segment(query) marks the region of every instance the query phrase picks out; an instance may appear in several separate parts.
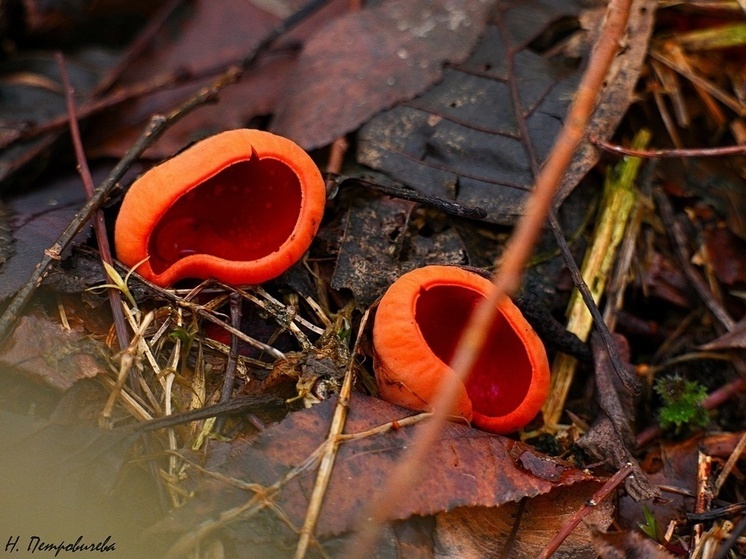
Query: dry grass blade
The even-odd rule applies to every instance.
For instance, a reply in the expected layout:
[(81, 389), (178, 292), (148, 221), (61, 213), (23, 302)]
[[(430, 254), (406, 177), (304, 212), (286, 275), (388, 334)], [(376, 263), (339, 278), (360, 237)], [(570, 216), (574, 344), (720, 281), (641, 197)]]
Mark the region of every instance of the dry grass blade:
[(111, 419), (114, 406), (131, 371), (135, 365), (138, 358), (140, 344), (145, 332), (154, 318), (153, 313), (148, 313), (143, 319), (138, 331), (136, 331), (135, 336), (131, 342), (129, 347), (122, 352), (120, 359), (120, 368), (117, 380), (111, 392), (104, 408), (100, 415), (99, 422), (102, 427), (107, 428), (111, 428)]
[(584, 136), (598, 93), (622, 41), (632, 4), (631, 0), (610, 0), (603, 31), (592, 55), (563, 128), (535, 184), (533, 192), (527, 202), (524, 216), (517, 225), (495, 279), (492, 294), (476, 308), (465, 329), (451, 364), (456, 373), (451, 382), (444, 383), (435, 402), (433, 419), (423, 425), (405, 457), (390, 477), (389, 482), (372, 504), (347, 550), (346, 557), (359, 558), (367, 556), (391, 510), (391, 503), (404, 497), (415, 482), (418, 468), (441, 429), (454, 403), (455, 385), (467, 377), (483, 347), (497, 310), (497, 303), (518, 287), (527, 262), (546, 218), (550, 211), (555, 193), (579, 143)]
[(712, 96), (720, 101), (740, 116), (746, 116), (746, 109), (737, 99), (723, 91), (719, 88), (700, 76), (683, 67), (659, 49), (651, 49), (650, 56), (672, 69)]
[(300, 538), (296, 550), (295, 559), (304, 559), (316, 524), (319, 517), (324, 496), (329, 483), (345, 423), (349, 406), (350, 395), (352, 387), (354, 365), (358, 347), (367, 323), (371, 308), (364, 313), (360, 323), (356, 340), (350, 355), (348, 364), (332, 421), (326, 447), (320, 463), (319, 470), (310, 500), (306, 517), (300, 533)]

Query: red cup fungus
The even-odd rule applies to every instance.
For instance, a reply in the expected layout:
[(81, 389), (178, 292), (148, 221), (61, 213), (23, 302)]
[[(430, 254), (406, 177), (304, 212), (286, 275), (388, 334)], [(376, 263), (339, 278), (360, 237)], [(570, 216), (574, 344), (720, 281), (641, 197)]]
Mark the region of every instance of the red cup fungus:
[(126, 265), (133, 266), (144, 260), (137, 270), (143, 277), (160, 286), (168, 286), (183, 278), (214, 279), (233, 285), (258, 284), (278, 276), (299, 260), (309, 247), (322, 219), (326, 195), (324, 182), (318, 169), (308, 154), (290, 140), (259, 130), (239, 129), (224, 132), (201, 141), (147, 172), (132, 185), (124, 198), (115, 228), (115, 244), (118, 258)]
[[(428, 266), (404, 274), (388, 290), (380, 302), (373, 327), (374, 365), (378, 387), (382, 398), (392, 403), (416, 410), (430, 411), (442, 379), (455, 374), (449, 365), (461, 334), (474, 307), (488, 296), (493, 286), (487, 279), (461, 268), (449, 266)], [(549, 391), (549, 365), (543, 344), (516, 306), (506, 297), (500, 305), (498, 317), (491, 329), (487, 343), (466, 383), (459, 383), (455, 414), (465, 418), (481, 429), (502, 434), (510, 433), (527, 425), (541, 409)]]

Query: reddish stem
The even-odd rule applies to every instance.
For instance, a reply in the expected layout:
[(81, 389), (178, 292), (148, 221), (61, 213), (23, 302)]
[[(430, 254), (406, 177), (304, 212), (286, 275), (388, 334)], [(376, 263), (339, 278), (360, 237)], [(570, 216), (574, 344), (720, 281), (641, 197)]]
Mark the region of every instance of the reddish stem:
[(714, 148), (695, 148), (673, 149), (647, 150), (638, 150), (616, 145), (595, 137), (590, 137), (589, 140), (595, 146), (606, 151), (617, 154), (642, 158), (666, 158), (689, 157), (710, 157), (730, 155), (736, 155), (746, 153), (746, 145), (727, 146)]
[[(92, 198), (95, 188), (83, 147), (77, 120), (75, 98), (75, 91), (70, 81), (64, 56), (61, 52), (56, 52), (55, 57), (60, 69), (62, 81), (65, 92), (70, 125), (70, 131), (75, 152), (78, 169), (86, 191), (87, 197)], [(120, 292), (116, 289), (108, 288), (108, 295), (111, 307), (120, 350), (123, 350), (129, 346), (130, 340), (122, 307)], [(92, 220), (99, 250), (102, 261), (113, 266), (113, 261), (104, 220), (104, 216), (102, 210), (96, 210)], [(105, 277), (109, 276), (104, 268)]]
[(633, 470), (632, 464), (628, 462), (625, 466), (618, 471), (610, 478), (606, 482), (591, 498), (584, 507), (575, 512), (539, 555), (537, 559), (548, 559), (559, 547), (581, 521), (584, 518), (594, 511), (595, 507), (615, 490), (627, 476), (631, 474)]

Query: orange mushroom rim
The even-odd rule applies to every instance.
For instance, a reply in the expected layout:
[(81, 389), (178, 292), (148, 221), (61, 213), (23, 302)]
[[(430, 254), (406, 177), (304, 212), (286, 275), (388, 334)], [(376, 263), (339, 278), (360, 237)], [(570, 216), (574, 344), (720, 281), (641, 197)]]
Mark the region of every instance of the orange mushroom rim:
[(168, 286), (183, 278), (216, 279), (232, 285), (258, 284), (278, 276), (299, 260), (308, 249), (319, 227), (324, 212), (326, 193), (323, 178), (310, 156), (292, 141), (264, 131), (241, 129), (221, 133), (203, 140), (147, 172), (132, 185), (124, 198), (115, 227), (115, 244), (118, 258), (130, 267), (144, 260), (137, 270), (143, 277), (161, 286)]
[[(380, 302), (373, 327), (374, 367), (381, 397), (391, 402), (412, 409), (429, 410), (442, 380), (455, 374), (449, 365), (461, 334), (474, 307), (487, 297), (493, 287), (485, 278), (461, 268), (448, 266), (426, 266), (403, 275), (389, 289)], [(511, 300), (506, 297), (499, 305), (498, 317), (489, 332), (488, 341), (466, 383), (459, 383), (454, 413), (465, 418), (484, 430), (505, 434), (522, 428), (534, 418), (546, 400), (549, 389), (549, 367), (543, 343)]]

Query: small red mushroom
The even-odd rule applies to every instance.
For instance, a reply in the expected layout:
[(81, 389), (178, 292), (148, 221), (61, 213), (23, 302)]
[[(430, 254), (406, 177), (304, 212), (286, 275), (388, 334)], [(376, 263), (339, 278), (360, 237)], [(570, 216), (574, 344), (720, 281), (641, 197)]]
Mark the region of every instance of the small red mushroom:
[[(428, 266), (404, 274), (388, 290), (380, 302), (373, 327), (374, 367), (381, 397), (389, 402), (413, 409), (429, 411), (443, 379), (455, 373), (449, 365), (461, 334), (474, 307), (489, 294), (493, 286), (488, 280), (474, 273), (453, 266)], [(454, 413), (470, 421), (479, 428), (496, 433), (505, 434), (522, 428), (536, 416), (547, 397), (549, 388), (549, 365), (543, 344), (516, 306), (506, 297), (499, 306), (499, 315), (491, 329), (487, 343), (466, 383), (460, 383)]]
[(326, 195), (324, 182), (318, 169), (308, 154), (290, 140), (259, 130), (239, 129), (221, 133), (203, 140), (146, 173), (133, 184), (124, 198), (115, 226), (115, 244), (118, 258), (126, 265), (132, 266), (146, 259), (138, 268), (138, 273), (155, 284), (166, 287), (183, 278), (216, 279), (232, 285), (258, 284), (278, 276), (299, 260), (308, 249), (323, 217)]

